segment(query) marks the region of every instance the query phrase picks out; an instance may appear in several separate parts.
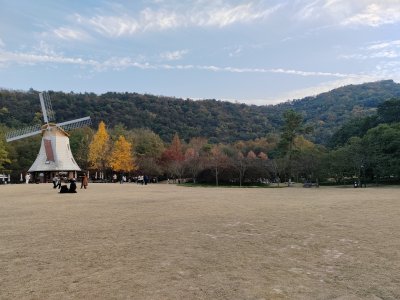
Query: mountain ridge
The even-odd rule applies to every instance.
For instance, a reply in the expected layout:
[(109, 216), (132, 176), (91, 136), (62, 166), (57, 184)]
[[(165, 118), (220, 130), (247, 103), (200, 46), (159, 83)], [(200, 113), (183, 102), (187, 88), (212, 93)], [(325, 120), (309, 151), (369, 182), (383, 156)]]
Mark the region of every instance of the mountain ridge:
[[(170, 141), (176, 131), (185, 140), (198, 136), (207, 137), (212, 143), (254, 139), (279, 131), (283, 123), (282, 114), (288, 109), (292, 109), (300, 113), (304, 116), (305, 123), (314, 127), (314, 133), (311, 138), (317, 143), (326, 144), (332, 134), (346, 122), (353, 118), (361, 117), (373, 114), (379, 104), (392, 98), (400, 98), (400, 85), (392, 80), (385, 80), (357, 85), (348, 85), (317, 95), (270, 105), (250, 105), (212, 99), (196, 100), (151, 95), (147, 94), (109, 92), (99, 95), (92, 93), (69, 93), (49, 91), (56, 117), (57, 123), (88, 115), (92, 116), (95, 126), (101, 120), (111, 127), (122, 123), (127, 129), (140, 128), (149, 128), (162, 137), (166, 141)], [(10, 128), (15, 128), (40, 123), (41, 113), (37, 92), (32, 89), (26, 92), (7, 90), (2, 89), (0, 93), (0, 123)]]

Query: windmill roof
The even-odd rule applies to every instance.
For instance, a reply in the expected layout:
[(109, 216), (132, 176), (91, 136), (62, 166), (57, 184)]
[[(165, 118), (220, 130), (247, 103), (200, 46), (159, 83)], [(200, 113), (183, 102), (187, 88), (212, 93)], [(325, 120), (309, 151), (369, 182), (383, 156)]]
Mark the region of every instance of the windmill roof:
[(41, 129), (42, 131), (42, 136), (43, 136), (46, 130), (50, 128), (55, 128), (60, 132), (68, 137), (69, 137), (69, 134), (64, 130), (56, 124), (54, 123), (50, 123), (43, 125)]

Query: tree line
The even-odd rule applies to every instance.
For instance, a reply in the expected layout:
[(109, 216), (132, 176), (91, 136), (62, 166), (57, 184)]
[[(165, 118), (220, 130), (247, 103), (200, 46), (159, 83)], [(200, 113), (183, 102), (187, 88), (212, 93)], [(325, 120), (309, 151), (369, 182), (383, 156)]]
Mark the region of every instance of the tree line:
[[(315, 143), (327, 145), (332, 135), (345, 123), (351, 119), (374, 115), (377, 106), (389, 98), (400, 98), (400, 85), (390, 80), (342, 87), (316, 96), (273, 105), (258, 106), (234, 103), (212, 99), (198, 101), (146, 94), (109, 92), (99, 95), (92, 93), (69, 93), (49, 91), (55, 113), (56, 122), (62, 122), (85, 116), (91, 116), (94, 124), (98, 125), (100, 121), (104, 121), (110, 129), (121, 123), (128, 129), (135, 129), (146, 128), (158, 134), (164, 142), (170, 142), (176, 132), (180, 138), (186, 142), (197, 136), (206, 137), (211, 144), (222, 143), (233, 143), (240, 140), (252, 140), (265, 137), (269, 133), (280, 132), (284, 121), (282, 116), (285, 111), (292, 109), (301, 114), (305, 125), (314, 127), (314, 131), (308, 135), (309, 139)], [(37, 91), (31, 90), (24, 92), (20, 91), (0, 90), (0, 124), (6, 126), (9, 130), (42, 123), (42, 117)]]
[[(176, 132), (170, 141), (164, 142), (160, 135), (149, 129), (129, 129), (123, 124), (109, 126), (101, 120), (97, 129), (86, 127), (71, 131), (70, 140), (71, 149), (78, 164), (85, 170), (102, 171), (110, 176), (114, 173), (136, 176), (145, 174), (152, 177), (190, 180), (195, 183), (244, 185), (291, 182), (311, 182), (317, 185), (321, 183), (344, 184), (356, 181), (373, 183), (388, 182), (400, 182), (400, 98), (394, 98), (380, 104), (373, 115), (352, 119), (343, 125), (332, 137), (327, 146), (315, 143), (310, 138), (314, 129), (306, 123), (302, 114), (290, 109), (283, 113), (281, 126), (279, 132), (268, 133), (263, 137), (250, 140), (240, 140), (230, 143), (213, 143), (206, 137), (197, 136), (185, 141)], [(18, 178), (19, 174), (29, 168), (38, 153), (40, 145), (40, 135), (6, 144), (3, 138), (0, 139), (0, 168), (10, 170), (14, 178)]]

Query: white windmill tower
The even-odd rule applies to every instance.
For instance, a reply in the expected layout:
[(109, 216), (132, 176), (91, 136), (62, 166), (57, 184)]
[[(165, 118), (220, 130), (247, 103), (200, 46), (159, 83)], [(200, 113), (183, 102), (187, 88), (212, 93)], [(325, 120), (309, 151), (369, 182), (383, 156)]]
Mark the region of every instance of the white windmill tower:
[(90, 125), (91, 121), (90, 117), (86, 117), (65, 122), (59, 123), (54, 123), (54, 111), (53, 111), (49, 95), (46, 93), (39, 93), (39, 96), (45, 124), (32, 126), (10, 132), (6, 134), (6, 141), (9, 142), (32, 136), (39, 134), (42, 134), (41, 147), (36, 159), (28, 171), (29, 173), (38, 172), (42, 173), (47, 172), (75, 172), (81, 170), (73, 156), (70, 148), (69, 135), (66, 131), (82, 127), (86, 125)]

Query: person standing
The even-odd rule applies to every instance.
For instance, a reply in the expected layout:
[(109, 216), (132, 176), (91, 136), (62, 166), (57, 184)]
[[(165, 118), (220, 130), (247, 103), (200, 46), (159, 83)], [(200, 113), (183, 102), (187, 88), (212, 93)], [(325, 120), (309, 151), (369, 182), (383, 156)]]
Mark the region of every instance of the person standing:
[(52, 182), (53, 180), (53, 188), (56, 189), (58, 184), (59, 178), (58, 179), (57, 175), (54, 176)]
[(26, 184), (28, 184), (30, 180), (30, 175), (28, 172), (25, 176), (25, 180)]
[(88, 178), (85, 172), (82, 177), (81, 188), (82, 190), (82, 186), (84, 189), (87, 189), (88, 183)]

